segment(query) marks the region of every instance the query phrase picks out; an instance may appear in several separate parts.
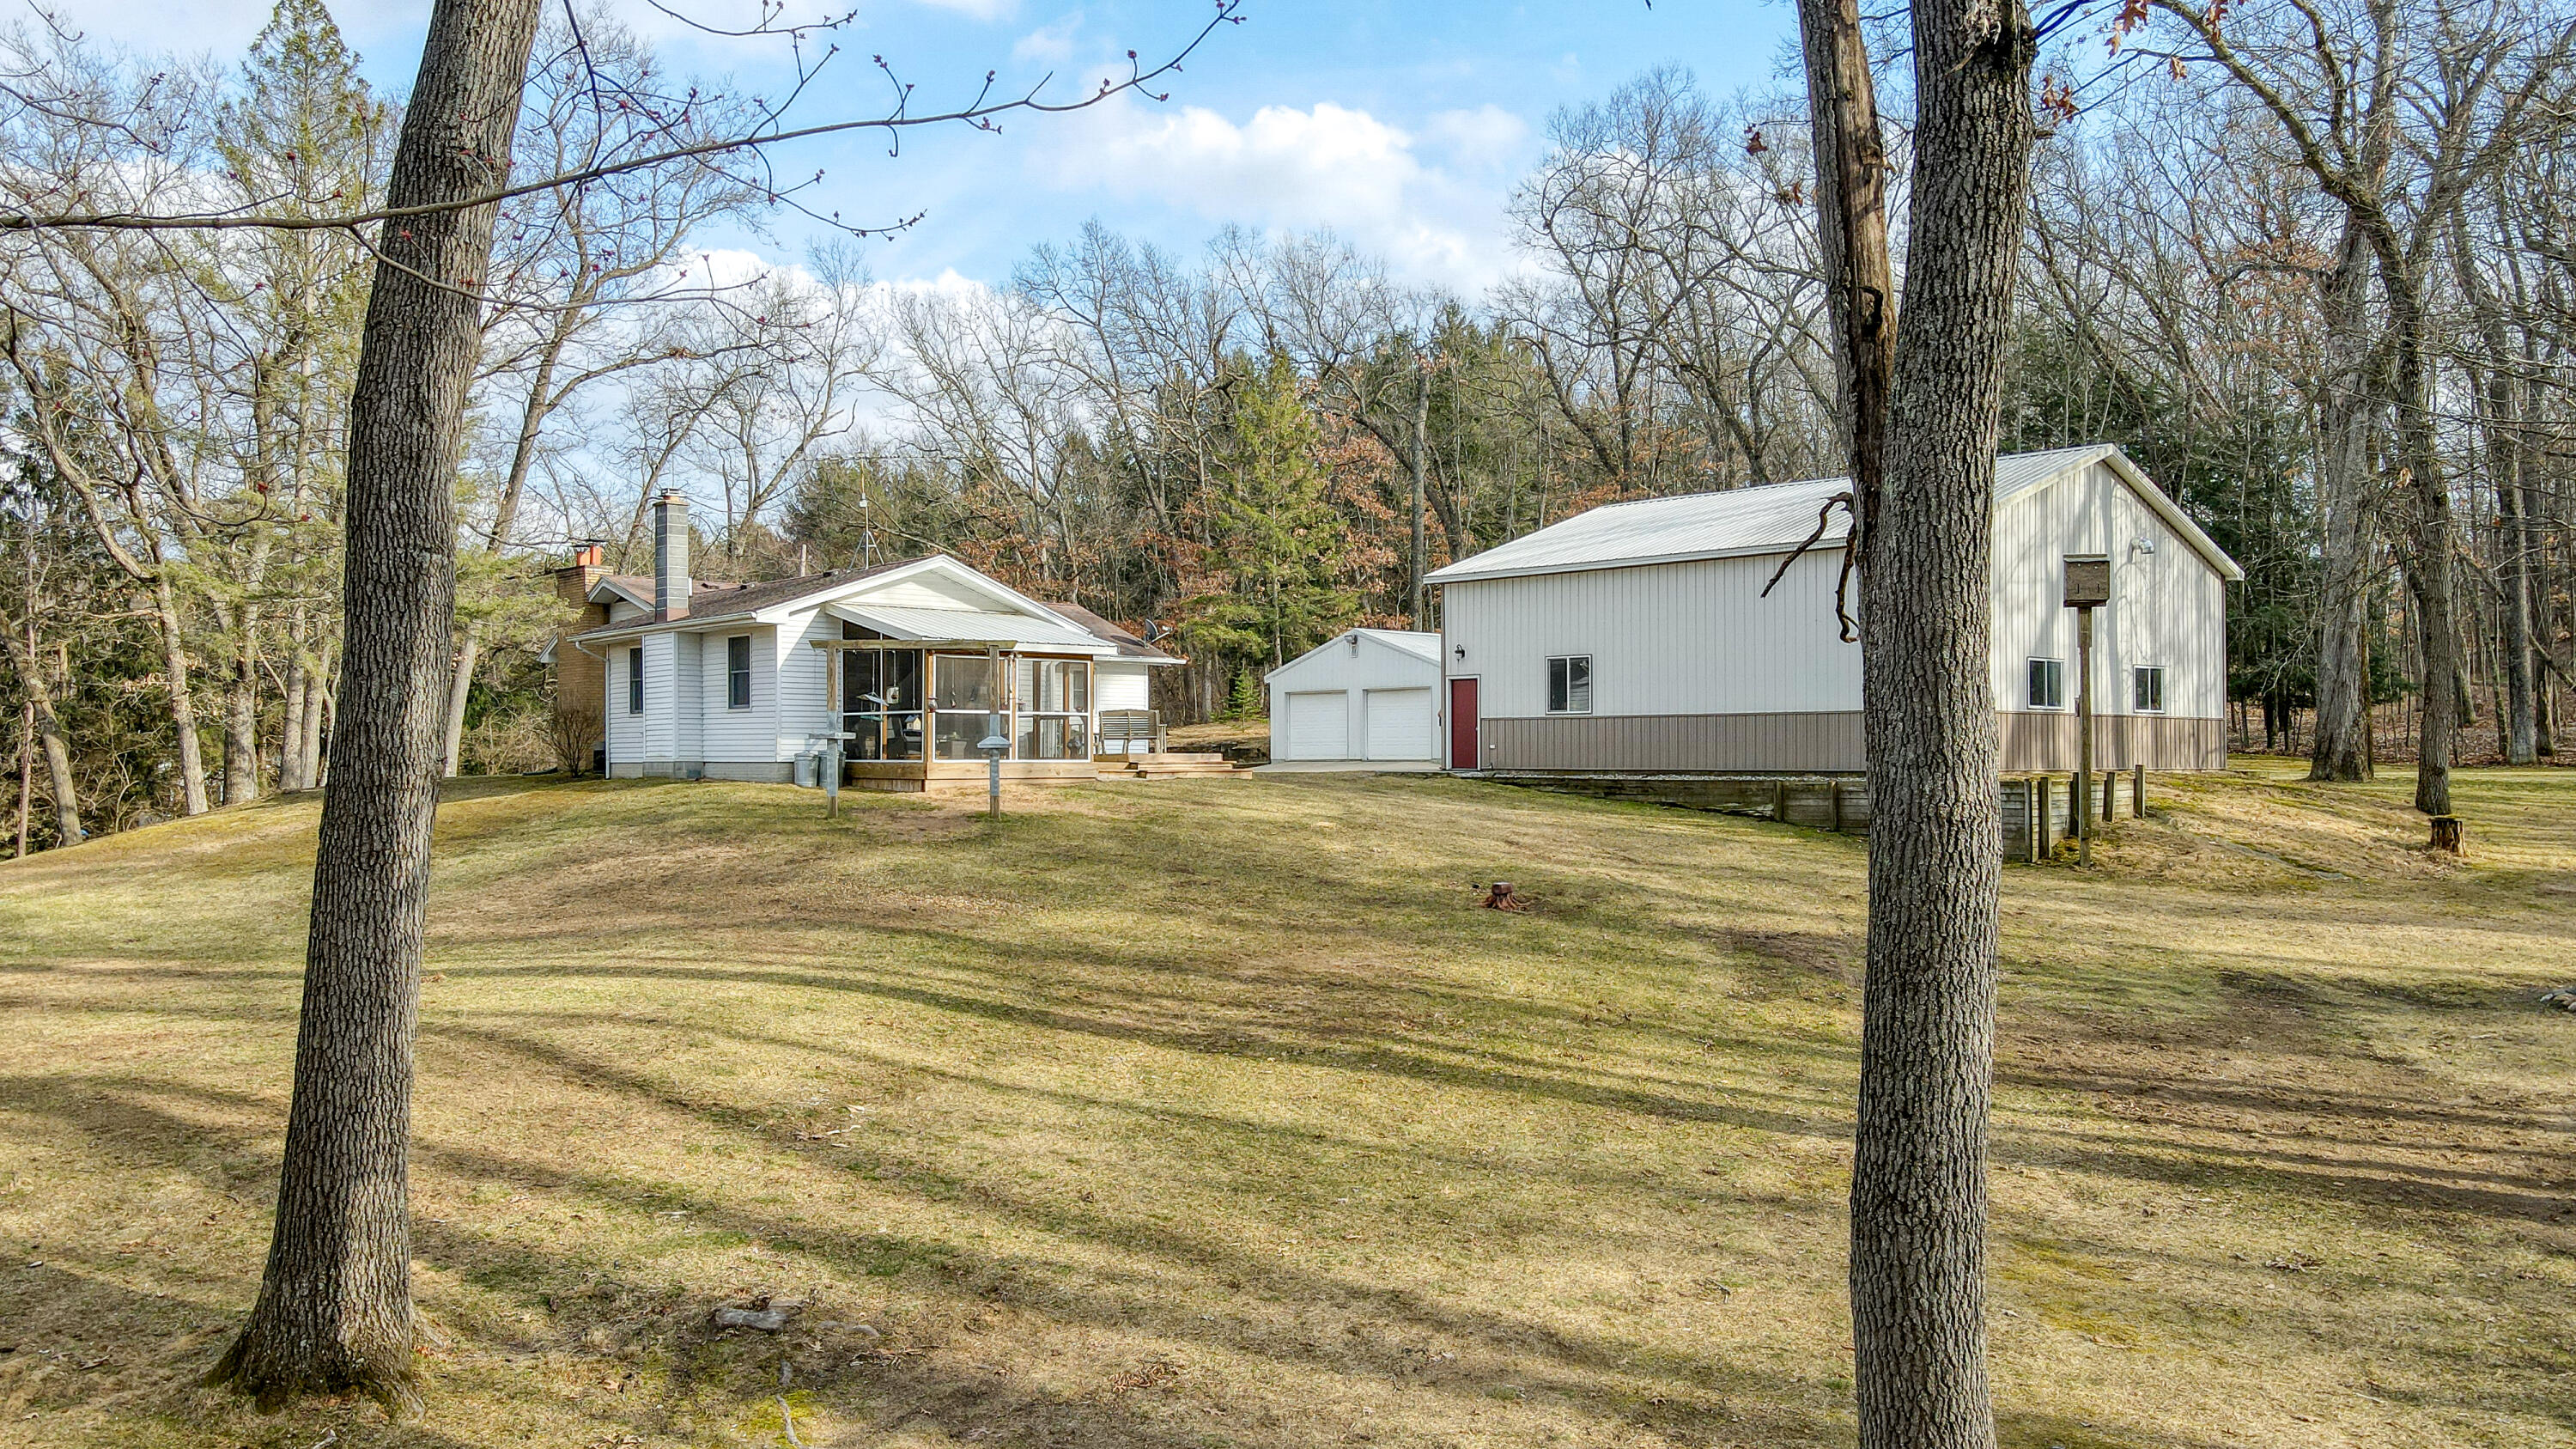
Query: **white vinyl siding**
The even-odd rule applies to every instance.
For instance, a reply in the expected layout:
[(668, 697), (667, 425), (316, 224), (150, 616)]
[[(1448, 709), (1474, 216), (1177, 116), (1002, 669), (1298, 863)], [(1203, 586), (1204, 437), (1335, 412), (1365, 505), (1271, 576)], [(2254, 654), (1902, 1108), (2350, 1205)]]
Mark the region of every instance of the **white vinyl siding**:
[(643, 759), (646, 715), (630, 711), (630, 681), (637, 676), (633, 666), (640, 649), (635, 645), (610, 645), (600, 650), (605, 657), (605, 742), (608, 760), (613, 764), (623, 764)]
[(642, 650), (645, 709), (642, 719), (641, 759), (648, 762), (667, 762), (676, 758), (677, 732), (675, 715), (677, 636), (667, 632), (646, 635), (639, 643)]
[(1094, 677), (1095, 707), (1098, 711), (1123, 710), (1142, 710), (1150, 708), (1150, 667), (1141, 663), (1127, 663), (1104, 658), (1096, 664)]
[(804, 749), (807, 736), (839, 728), (825, 697), (827, 673), (825, 651), (811, 647), (811, 641), (843, 638), (842, 621), (818, 609), (789, 616), (778, 628), (764, 632), (762, 640), (774, 640), (772, 686), (778, 703), (772, 718), (753, 712), (774, 728), (774, 759), (791, 760)]
[(700, 754), (693, 757), (707, 762), (772, 763), (787, 757), (777, 753), (775, 715), (777, 691), (775, 629), (764, 627), (749, 631), (749, 707), (740, 710), (730, 707), (731, 668), (729, 635), (705, 635), (698, 671), (701, 708)]

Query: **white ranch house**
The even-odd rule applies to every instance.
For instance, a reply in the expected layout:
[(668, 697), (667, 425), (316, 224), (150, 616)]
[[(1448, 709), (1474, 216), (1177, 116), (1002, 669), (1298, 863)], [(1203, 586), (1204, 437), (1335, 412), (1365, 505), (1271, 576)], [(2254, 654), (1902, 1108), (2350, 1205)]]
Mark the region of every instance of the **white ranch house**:
[[(1181, 661), (1083, 608), (1033, 599), (952, 558), (938, 556), (753, 584), (714, 583), (689, 577), (686, 501), (670, 495), (654, 505), (655, 576), (611, 576), (589, 554), (559, 576), (559, 591), (591, 607), (591, 624), (554, 648), (561, 697), (596, 688), (603, 712), (607, 774), (812, 783), (825, 738), (843, 732), (847, 783), (863, 788), (918, 790), (946, 782), (980, 785), (987, 763), (978, 748), (998, 712), (1010, 743), (1004, 778), (1034, 782), (1095, 778), (1095, 751), (1142, 748), (1152, 739), (1149, 672)], [(841, 698), (828, 698), (836, 674)]]
[[(1816, 526), (1820, 508), (1849, 482), (1827, 479), (1605, 505), (1440, 569), (1445, 760), (1453, 770), (1851, 774), (1863, 770), (1859, 647), (1841, 640), (1833, 599), (1848, 517), (1838, 508), (1823, 543), (1796, 561), (1766, 599), (1763, 585)], [(2068, 556), (2108, 556), (2112, 600), (2096, 612), (2094, 663), (2097, 764), (2108, 769), (2211, 770), (2225, 766), (2225, 586), (2243, 571), (2117, 447), (2108, 444), (1999, 458), (1995, 491), (1992, 677), (2006, 772), (2067, 771), (2076, 766), (2076, 619), (2060, 592)]]

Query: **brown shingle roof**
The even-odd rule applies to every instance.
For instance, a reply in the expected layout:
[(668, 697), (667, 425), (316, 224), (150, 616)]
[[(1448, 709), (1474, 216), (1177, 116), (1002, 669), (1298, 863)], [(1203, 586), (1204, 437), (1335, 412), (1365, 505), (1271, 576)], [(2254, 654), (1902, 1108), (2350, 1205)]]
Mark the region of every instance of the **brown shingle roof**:
[(1179, 658), (1157, 648), (1132, 632), (1081, 606), (1059, 602), (1046, 602), (1044, 607), (1062, 615), (1102, 638), (1117, 645), (1118, 657), (1156, 661), (1181, 662)]
[[(690, 613), (682, 620), (659, 621), (676, 625), (721, 621), (753, 613), (919, 562), (908, 558), (863, 569), (843, 569), (758, 583), (723, 583), (698, 579), (692, 592)], [(648, 576), (612, 576), (606, 581), (618, 584), (648, 599), (653, 595), (653, 580)], [(594, 634), (629, 631), (657, 621), (634, 620), (590, 631)]]

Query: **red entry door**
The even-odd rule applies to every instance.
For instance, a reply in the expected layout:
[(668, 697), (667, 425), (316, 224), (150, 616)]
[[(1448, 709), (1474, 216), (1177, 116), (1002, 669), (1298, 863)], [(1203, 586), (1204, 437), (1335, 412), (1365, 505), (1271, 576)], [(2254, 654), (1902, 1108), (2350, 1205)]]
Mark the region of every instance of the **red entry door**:
[(1470, 770), (1480, 768), (1478, 695), (1479, 679), (1474, 677), (1450, 679), (1448, 718), (1450, 768)]

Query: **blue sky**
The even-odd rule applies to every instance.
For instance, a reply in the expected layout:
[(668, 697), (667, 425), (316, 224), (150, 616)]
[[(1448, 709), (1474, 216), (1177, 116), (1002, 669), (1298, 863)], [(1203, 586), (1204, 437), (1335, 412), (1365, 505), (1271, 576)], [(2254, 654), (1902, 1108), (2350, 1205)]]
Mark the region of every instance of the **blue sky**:
[[(1686, 65), (1714, 93), (1771, 85), (1788, 59), (1795, 12), (1779, 0), (1634, 0), (1586, 4), (1361, 3), (1357, 0), (1247, 0), (1244, 25), (1224, 27), (1171, 83), (1169, 104), (1122, 100), (1080, 116), (1013, 119), (1001, 135), (911, 133), (899, 159), (863, 135), (780, 156), (782, 173), (827, 172), (812, 200), (855, 221), (928, 213), (912, 232), (868, 248), (878, 278), (931, 280), (947, 273), (998, 285), (1035, 242), (1067, 237), (1088, 218), (1187, 253), (1227, 221), (1277, 229), (1328, 226), (1388, 258), (1401, 276), (1477, 293), (1510, 265), (1502, 211), (1512, 183), (1541, 155), (1550, 112), (1596, 98), (1655, 64)], [(866, 59), (881, 50), (931, 105), (968, 96), (989, 68), (1024, 87), (1052, 69), (1063, 96), (1134, 48), (1149, 58), (1172, 50), (1205, 20), (1206, 5), (1155, 0), (866, 0), (824, 85), (798, 105), (805, 121), (882, 109), (882, 83)], [(235, 61), (266, 16), (268, 0), (70, 0), (63, 15), (103, 42)], [(614, 0), (612, 14), (655, 38), (675, 71), (761, 88), (785, 74), (779, 43), (710, 41), (635, 0)], [(342, 0), (333, 9), (379, 85), (405, 89), (415, 65), (427, 4)], [(810, 229), (785, 220), (774, 236), (710, 238), (785, 261), (800, 253)], [(741, 24), (757, 0), (666, 0), (709, 24)], [(825, 9), (824, 0), (788, 0), (791, 18)]]

